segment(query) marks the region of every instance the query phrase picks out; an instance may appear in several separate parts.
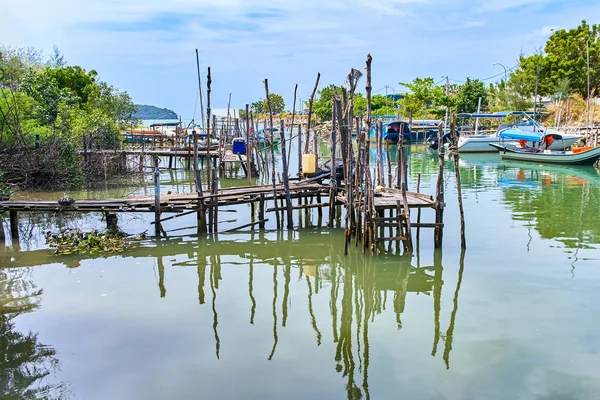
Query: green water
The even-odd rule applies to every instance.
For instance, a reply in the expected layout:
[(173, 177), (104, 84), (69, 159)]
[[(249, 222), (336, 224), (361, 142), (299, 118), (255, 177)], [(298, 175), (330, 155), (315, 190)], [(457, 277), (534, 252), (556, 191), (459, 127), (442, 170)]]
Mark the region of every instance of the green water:
[[(264, 399), (348, 398), (469, 399), (594, 399), (600, 397), (600, 267), (600, 176), (594, 168), (564, 168), (502, 162), (497, 155), (471, 155), (462, 157), (460, 165), (467, 226), (467, 251), (461, 260), (455, 178), (452, 163), (447, 162), (444, 182), (446, 199), (444, 251), (434, 251), (432, 230), (422, 229), (413, 257), (388, 254), (378, 257), (364, 256), (352, 245), (349, 257), (343, 256), (343, 231), (316, 227), (316, 212), (308, 217), (313, 226), (291, 232), (274, 232), (271, 220), (265, 233), (247, 231), (198, 239), (193, 215), (164, 223), (170, 239), (151, 238), (132, 251), (114, 257), (54, 256), (45, 246), (40, 232), (62, 226), (89, 228), (103, 226), (97, 215), (80, 218), (65, 216), (22, 218), (20, 247), (9, 242), (0, 249), (0, 398), (150, 399), (235, 398)], [(420, 175), (421, 192), (434, 193), (437, 157), (413, 146), (409, 154), (411, 189)], [(192, 186), (187, 170), (162, 174), (162, 191), (189, 191)], [(79, 194), (80, 198), (142, 192), (153, 189), (133, 189), (120, 181)], [(221, 230), (249, 221), (249, 206), (238, 206), (220, 214)], [(128, 215), (119, 219), (122, 228), (131, 233), (147, 230), (151, 216)], [(226, 185), (245, 184), (244, 174), (231, 172)], [(422, 221), (432, 222), (434, 213), (423, 211)], [(28, 195), (51, 198), (63, 193)]]

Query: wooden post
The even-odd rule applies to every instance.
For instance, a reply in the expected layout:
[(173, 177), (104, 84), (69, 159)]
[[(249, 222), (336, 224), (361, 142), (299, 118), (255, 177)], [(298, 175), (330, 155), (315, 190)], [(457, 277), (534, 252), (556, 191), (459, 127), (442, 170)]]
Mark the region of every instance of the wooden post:
[(12, 240), (18, 240), (19, 238), (19, 231), (18, 229), (19, 225), (18, 218), (18, 214), (16, 210), (10, 210), (9, 213), (11, 235)]
[(211, 75), (211, 70), (208, 66), (207, 81), (207, 126), (205, 127), (206, 139), (207, 143), (206, 154), (207, 169), (206, 167), (207, 175), (207, 183), (209, 194), (211, 191), (211, 182), (212, 184), (211, 175), (211, 170), (210, 166), (211, 160), (210, 148), (211, 130), (211, 86), (212, 82)]
[[(312, 110), (314, 99), (318, 86), (320, 78), (320, 73), (318, 73), (314, 88), (309, 99), (309, 111), (308, 116), (307, 129), (305, 139), (305, 146), (304, 153), (307, 154), (309, 153), (309, 139), (311, 124)], [(313, 149), (318, 161), (318, 151), (316, 143)]]
[(264, 220), (265, 222), (265, 194), (261, 192), (260, 196), (259, 205), (259, 217), (258, 217), (260, 222), (259, 226), (260, 230), (265, 228)]
[[(293, 207), (290, 193), (289, 184), (289, 173), (288, 162), (289, 158), (286, 157), (287, 147), (286, 149), (285, 126), (283, 119), (280, 122), (280, 128), (281, 150), (282, 156), (283, 182), (285, 193), (287, 213), (287, 229), (293, 229), (293, 214), (292, 207)], [(291, 146), (290, 151), (291, 153)], [(290, 141), (291, 144), (291, 138)]]
[(297, 131), (298, 139), (298, 173), (297, 175), (300, 180), (302, 177), (302, 124), (300, 123), (298, 127), (298, 133)]
[(278, 209), (277, 200), (277, 193), (275, 173), (275, 161), (273, 139), (273, 119), (271, 106), (268, 88), (268, 79), (264, 79), (265, 87), (267, 104), (271, 127), (271, 143), (269, 143), (272, 165), (272, 170), (271, 172), (273, 189), (274, 201), (274, 206), (276, 210), (276, 216), (277, 230), (281, 229), (281, 223)]
[(330, 188), (329, 211), (329, 217), (328, 228), (334, 228), (335, 211), (336, 182), (336, 140), (338, 127), (338, 113), (339, 111), (337, 105), (339, 101), (339, 97), (336, 92), (332, 104), (332, 128), (330, 137), (331, 139), (330, 178)]
[[(389, 148), (389, 144), (386, 140), (386, 157), (387, 167), (388, 183), (388, 187), (391, 188), (392, 186), (392, 181), (391, 162)], [(400, 146), (400, 145), (401, 144), (397, 145)]]
[(246, 104), (245, 109), (246, 113), (245, 114), (245, 125), (246, 131), (245, 135), (246, 147), (246, 162), (248, 181), (248, 185), (252, 185), (252, 174), (251, 151), (251, 146), (249, 134), (250, 130), (249, 109), (249, 104)]
[(155, 194), (154, 192), (155, 200), (154, 210), (155, 212), (155, 235), (158, 236), (160, 235), (161, 224), (160, 221), (160, 176), (160, 172), (158, 166), (158, 157), (154, 155), (154, 184)]
[(458, 139), (455, 130), (455, 115), (452, 111), (450, 126), (452, 145), (451, 152), (453, 156), (456, 178), (460, 219), (461, 239), (461, 248), (466, 250), (465, 224), (463, 204), (462, 201), (462, 197), (461, 182), (459, 164)]
[(434, 247), (439, 249), (442, 245), (443, 239), (443, 229), (440, 224), (443, 223), (444, 201), (444, 192), (443, 179), (444, 161), (442, 141), (443, 131), (443, 125), (439, 123), (438, 130), (438, 154), (438, 174), (436, 188), (436, 216), (435, 221), (437, 225), (434, 230)]
[(289, 168), (290, 163), (290, 159), (292, 150), (293, 136), (294, 123), (296, 110), (295, 111), (296, 104), (297, 92), (298, 84), (296, 84), (295, 87), (294, 92), (293, 103), (292, 114), (290, 132), (290, 138), (289, 149), (287, 155), (287, 164)]

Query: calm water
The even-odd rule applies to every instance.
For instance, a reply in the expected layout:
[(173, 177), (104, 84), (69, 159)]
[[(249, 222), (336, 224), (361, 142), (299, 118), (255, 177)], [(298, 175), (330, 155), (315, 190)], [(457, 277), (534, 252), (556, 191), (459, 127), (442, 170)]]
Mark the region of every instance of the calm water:
[[(0, 386), (0, 398), (154, 399), (222, 398), (279, 399), (405, 398), (412, 399), (594, 399), (600, 397), (600, 262), (600, 176), (594, 168), (564, 168), (502, 162), (497, 155), (462, 156), (460, 167), (466, 215), (468, 249), (461, 261), (455, 179), (452, 163), (446, 162), (446, 225), (443, 251), (434, 251), (432, 230), (422, 230), (414, 257), (391, 255), (366, 257), (352, 247), (349, 257), (343, 255), (343, 231), (311, 227), (291, 232), (241, 232), (208, 239), (195, 237), (195, 219), (183, 217), (164, 223), (171, 239), (150, 239), (134, 250), (115, 257), (53, 256), (40, 237), (40, 231), (62, 227), (103, 227), (98, 216), (22, 219), (22, 244), (0, 247)], [(412, 189), (421, 173), (421, 191), (433, 194), (437, 157), (413, 146), (409, 158)], [(125, 181), (77, 194), (81, 197), (149, 193), (153, 189), (133, 189)], [(162, 174), (162, 191), (189, 191), (192, 185), (188, 171), (174, 171)], [(220, 214), (221, 230), (240, 225), (249, 220), (249, 207), (239, 206)], [(150, 216), (129, 215), (119, 219), (122, 228), (131, 233), (147, 230)], [(244, 185), (243, 173), (230, 171), (223, 185)], [(433, 213), (423, 212), (422, 221), (432, 221)], [(31, 196), (56, 198), (57, 193)]]

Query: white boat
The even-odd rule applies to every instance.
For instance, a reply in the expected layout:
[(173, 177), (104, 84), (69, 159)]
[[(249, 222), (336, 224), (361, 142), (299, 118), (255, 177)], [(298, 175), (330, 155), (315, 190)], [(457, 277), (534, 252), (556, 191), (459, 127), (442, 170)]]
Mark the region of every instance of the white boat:
[[(574, 148), (571, 150), (553, 150), (549, 148), (551, 144), (557, 141), (561, 141), (561, 136), (551, 133), (541, 136), (534, 132), (528, 132), (517, 129), (506, 129), (499, 133), (500, 143), (491, 143), (490, 146), (498, 150), (500, 155), (503, 160), (510, 160), (527, 161), (541, 163), (549, 163), (567, 165), (592, 165), (600, 159), (600, 147), (594, 147)], [(512, 144), (514, 141), (518, 141), (518, 145)]]
[(489, 145), (500, 143), (500, 139), (499, 134), (506, 129), (515, 129), (535, 134), (541, 137), (547, 134), (551, 134), (555, 137), (561, 137), (553, 142), (548, 148), (550, 150), (564, 150), (569, 148), (582, 137), (579, 135), (570, 135), (546, 127), (531, 118), (532, 113), (519, 111), (520, 112), (500, 112), (489, 114), (458, 114), (457, 118), (470, 118), (481, 119), (485, 118), (494, 119), (503, 119), (511, 115), (516, 116), (523, 117), (522, 122), (511, 124), (502, 124), (496, 131), (478, 131), (477, 129), (473, 132), (464, 131), (459, 133), (458, 144), (458, 150), (463, 153), (490, 152), (494, 152), (498, 150), (494, 147)]

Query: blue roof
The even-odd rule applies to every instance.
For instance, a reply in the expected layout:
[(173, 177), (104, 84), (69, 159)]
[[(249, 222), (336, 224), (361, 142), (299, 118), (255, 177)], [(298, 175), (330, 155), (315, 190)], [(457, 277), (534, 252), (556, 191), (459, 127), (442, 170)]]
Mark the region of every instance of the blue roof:
[(536, 142), (540, 142), (543, 136), (538, 133), (525, 131), (519, 129), (513, 128), (507, 128), (499, 132), (499, 137), (503, 139), (519, 140), (523, 140)]

